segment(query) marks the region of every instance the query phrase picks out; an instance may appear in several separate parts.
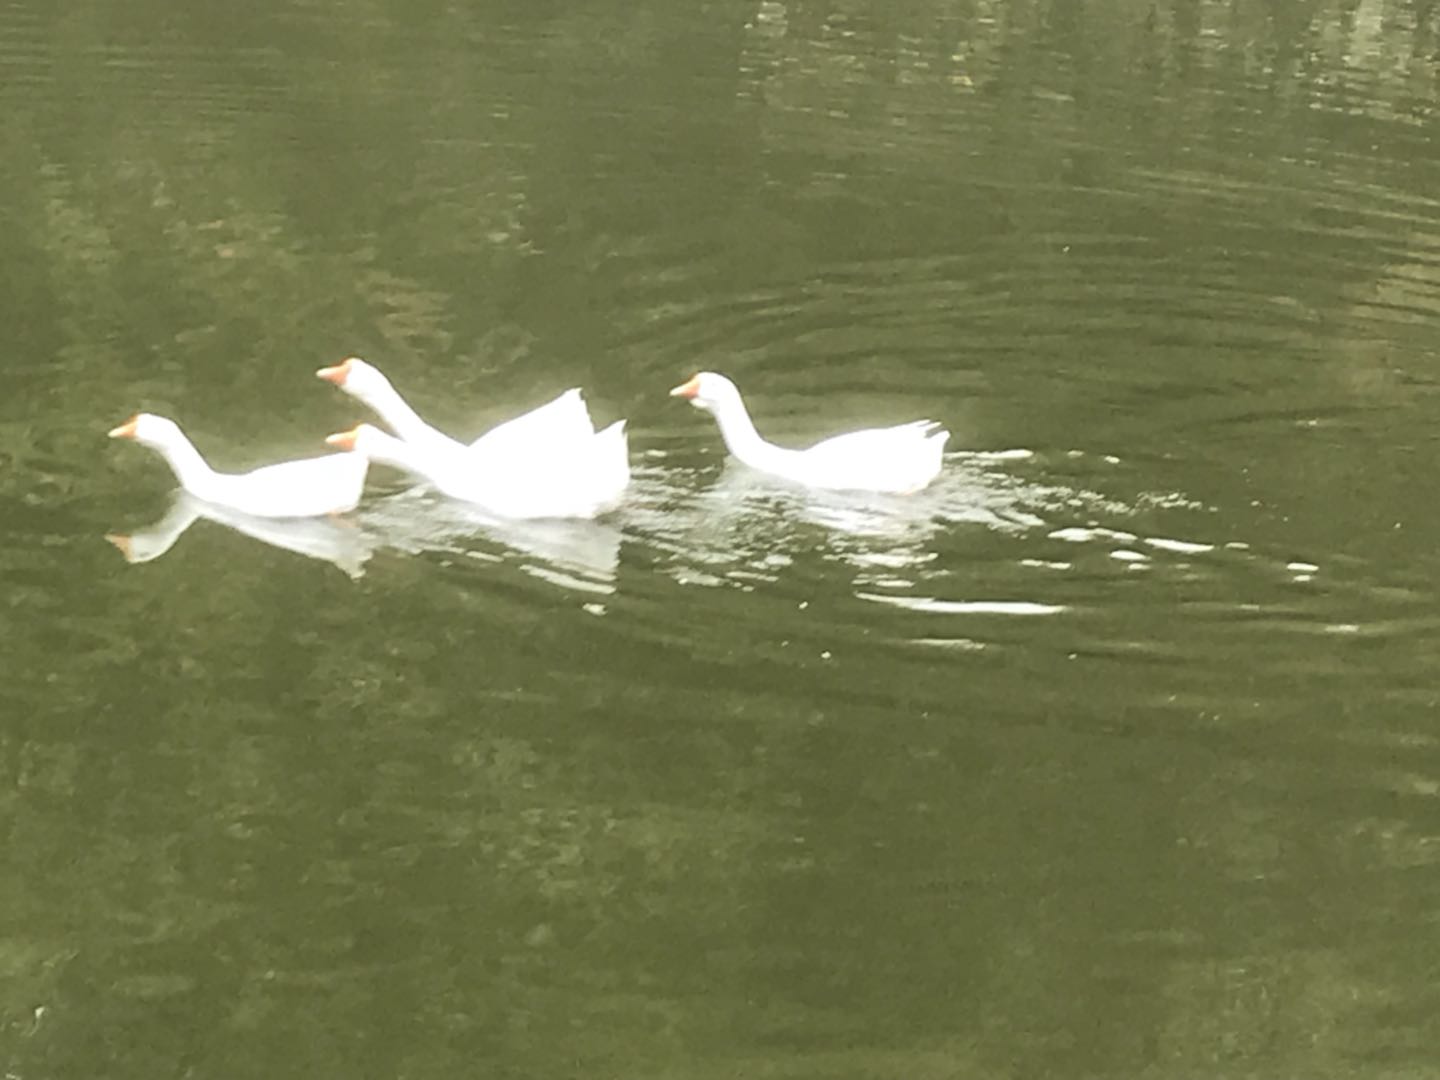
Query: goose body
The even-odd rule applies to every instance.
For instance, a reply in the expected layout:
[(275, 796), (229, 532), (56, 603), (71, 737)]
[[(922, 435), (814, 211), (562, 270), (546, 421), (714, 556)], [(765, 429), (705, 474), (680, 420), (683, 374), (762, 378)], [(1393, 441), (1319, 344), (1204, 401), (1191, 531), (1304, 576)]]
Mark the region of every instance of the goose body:
[(173, 420), (142, 412), (108, 433), (112, 438), (129, 438), (156, 451), (167, 461), (184, 491), (203, 502), (260, 518), (295, 518), (347, 512), (358, 505), (369, 462), (355, 455), (335, 454), (274, 464), (241, 474), (227, 474), (214, 471)]
[(625, 452), (624, 421), (619, 421), (590, 437), (594, 445), (591, 453), (533, 454), (500, 464), (476, 459), (475, 455), (435, 451), (390, 435), (368, 424), (328, 437), (327, 442), (369, 459), (401, 469), (426, 482), (445, 495), (503, 519), (591, 518), (616, 505), (629, 482), (629, 470)]
[(520, 453), (547, 452), (574, 444), (578, 449), (597, 436), (579, 388), (569, 389), (548, 403), (495, 427), (468, 445), (450, 437), (426, 422), (394, 388), (386, 376), (374, 366), (355, 356), (333, 367), (319, 369), (317, 376), (331, 382), (372, 409), (399, 438), (429, 454), (442, 455), (470, 452), (498, 462)]
[(862, 430), (834, 436), (803, 450), (782, 448), (764, 440), (757, 431), (735, 384), (724, 375), (703, 371), (685, 383), (670, 392), (713, 414), (728, 450), (739, 461), (757, 470), (813, 488), (900, 493), (919, 491), (940, 473), (944, 445), (950, 434), (936, 422), (925, 420), (889, 427)]

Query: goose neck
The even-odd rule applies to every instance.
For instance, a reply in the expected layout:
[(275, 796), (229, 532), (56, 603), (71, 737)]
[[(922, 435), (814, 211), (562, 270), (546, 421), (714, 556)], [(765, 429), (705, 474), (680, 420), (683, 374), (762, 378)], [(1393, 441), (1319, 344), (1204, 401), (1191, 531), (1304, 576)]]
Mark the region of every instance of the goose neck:
[(212, 490), (217, 475), (185, 435), (177, 431), (162, 442), (156, 444), (156, 448), (166, 460), (183, 489), (203, 499)]
[(371, 459), (402, 470), (420, 478), (431, 478), (437, 471), (433, 462), (420, 449), (401, 438), (396, 438), (378, 430), (370, 431), (370, 437), (361, 450)]
[(383, 386), (374, 389), (367, 395), (368, 403), (389, 425), (403, 441), (423, 441), (437, 434), (387, 381)]
[(753, 467), (762, 467), (765, 460), (777, 450), (760, 436), (742, 400), (737, 397), (720, 403), (714, 414), (723, 439), (729, 452), (740, 461)]

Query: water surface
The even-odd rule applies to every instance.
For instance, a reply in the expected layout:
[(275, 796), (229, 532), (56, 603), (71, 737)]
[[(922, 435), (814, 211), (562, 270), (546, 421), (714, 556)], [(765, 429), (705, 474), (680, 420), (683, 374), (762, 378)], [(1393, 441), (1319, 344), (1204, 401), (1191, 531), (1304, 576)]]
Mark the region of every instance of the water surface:
[[(0, 433), (5, 911), (0, 1059), (13, 1077), (90, 1076), (1425, 1076), (1434, 1071), (1437, 872), (1437, 526), (1430, 459), (1440, 407), (1432, 346), (1440, 293), (1435, 11), (1405, 2), (1069, 6), (1017, 3), (478, 6), (273, 2), (232, 11), (14, 3), (0, 10), (0, 253), (8, 311)], [(463, 437), (580, 384), (598, 422), (628, 418), (636, 479), (625, 506), (597, 523), (495, 526), (377, 471), (364, 505), (346, 520), (258, 530), (173, 500), (160, 462), (103, 434), (138, 408), (175, 416), (218, 466), (237, 469), (312, 452), (360, 413), (311, 372), (355, 352), (380, 365), (427, 417)], [(913, 499), (798, 493), (727, 462), (711, 420), (665, 394), (700, 367), (732, 375), (766, 434), (791, 446), (849, 427), (934, 416), (953, 432), (943, 477)]]

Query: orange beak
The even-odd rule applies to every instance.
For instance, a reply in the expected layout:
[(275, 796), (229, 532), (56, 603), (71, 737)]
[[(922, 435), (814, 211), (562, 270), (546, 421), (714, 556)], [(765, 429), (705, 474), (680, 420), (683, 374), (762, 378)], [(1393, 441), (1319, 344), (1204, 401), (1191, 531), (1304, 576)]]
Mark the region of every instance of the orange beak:
[(116, 547), (120, 552), (127, 562), (132, 561), (132, 548), (131, 539), (129, 536), (118, 534), (106, 534), (105, 539)]
[(354, 358), (348, 358), (339, 365), (321, 368), (315, 373), (318, 377), (339, 386), (344, 386), (349, 374)]
[(349, 451), (354, 449), (359, 435), (360, 427), (343, 432), (330, 435), (325, 440), (327, 444)]
[(670, 390), (668, 395), (691, 399), (695, 398), (699, 392), (700, 388), (699, 383), (699, 375), (693, 377), (685, 383)]
[(123, 424), (112, 429), (108, 433), (109, 437), (114, 438), (124, 438), (135, 439), (137, 434), (138, 414)]

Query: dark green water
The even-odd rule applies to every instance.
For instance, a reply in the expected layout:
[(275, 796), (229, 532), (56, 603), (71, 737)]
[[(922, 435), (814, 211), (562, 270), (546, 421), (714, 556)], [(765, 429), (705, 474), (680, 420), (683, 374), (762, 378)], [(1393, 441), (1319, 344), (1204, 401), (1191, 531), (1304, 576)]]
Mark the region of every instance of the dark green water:
[[(587, 1078), (1428, 1077), (1440, 1074), (1440, 521), (1435, 495), (1440, 295), (1440, 10), (1424, 2), (739, 4), (147, 3), (0, 6), (0, 578), (0, 1064), (6, 1077), (583, 1077)], [(489, 531), (378, 472), (353, 524), (308, 536), (314, 559), (204, 519), (167, 533), (169, 476), (157, 458), (104, 433), (139, 408), (175, 416), (217, 465), (236, 469), (312, 452), (361, 413), (311, 372), (354, 352), (376, 361), (437, 424), (465, 436), (580, 384), (598, 422), (629, 418), (636, 482), (628, 505), (601, 523)], [(699, 367), (733, 375), (766, 433), (783, 442), (929, 414), (955, 433), (942, 480), (904, 503), (796, 495), (726, 466), (712, 422), (665, 394)], [(104, 534), (131, 533), (151, 561), (127, 565)]]

